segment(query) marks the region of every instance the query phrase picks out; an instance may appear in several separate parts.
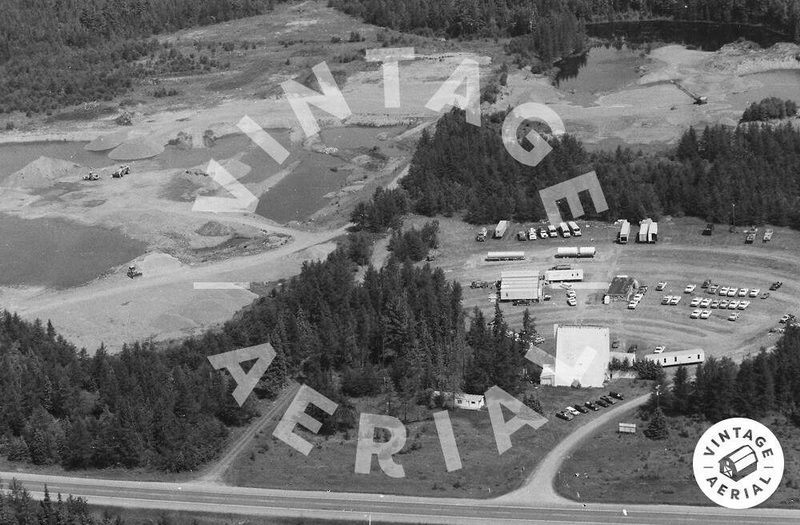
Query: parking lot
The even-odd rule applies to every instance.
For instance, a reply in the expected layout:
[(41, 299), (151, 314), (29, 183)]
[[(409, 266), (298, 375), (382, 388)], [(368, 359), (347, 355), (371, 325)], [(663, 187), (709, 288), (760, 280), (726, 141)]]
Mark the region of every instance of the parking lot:
[[(584, 281), (571, 285), (575, 293), (576, 307), (568, 306), (566, 289), (557, 285), (545, 288), (544, 293), (552, 296), (552, 300), (529, 306), (539, 331), (546, 339), (543, 348), (553, 351), (553, 323), (580, 323), (610, 326), (613, 340), (619, 341), (621, 351), (635, 344), (641, 353), (651, 352), (659, 344), (670, 350), (703, 348), (708, 356), (727, 355), (737, 359), (776, 343), (781, 316), (798, 313), (800, 287), (794, 277), (800, 270), (800, 232), (776, 227), (772, 242), (744, 245), (740, 233), (729, 234), (725, 228), (718, 228), (712, 236), (701, 236), (705, 223), (695, 219), (662, 219), (658, 244), (615, 244), (617, 228), (611, 224), (578, 222), (584, 232), (580, 238), (554, 238), (518, 241), (514, 233), (534, 225), (511, 224), (504, 239), (474, 242), (476, 227), (455, 220), (440, 218), (440, 246), (435, 264), (443, 268), (448, 279), (458, 280), (464, 287), (464, 305), (469, 311), (476, 305), (491, 317), (494, 306), (490, 299), (492, 288), (470, 289), (472, 280), (497, 281), (502, 270), (521, 270), (542, 271), (563, 263), (584, 269)], [(628, 309), (628, 303), (620, 300), (604, 306), (602, 299), (614, 275), (629, 275), (649, 288), (635, 309)], [(723, 300), (718, 291), (712, 297), (701, 285), (707, 280), (722, 287), (747, 288), (748, 297), (725, 297), (725, 300), (751, 301), (745, 309), (714, 308), (690, 306), (693, 298)], [(555, 259), (557, 247), (597, 247), (597, 256), (590, 259)], [(525, 261), (489, 262), (484, 261), (487, 251), (525, 251)], [(524, 306), (501, 303), (507, 321), (512, 329), (520, 329)], [(680, 296), (679, 304), (672, 306), (660, 305), (664, 296)], [(711, 311), (707, 319), (691, 319), (695, 309)], [(414, 216), (408, 224), (421, 224), (427, 219)], [(774, 281), (784, 282), (778, 290), (768, 290)], [(668, 283), (663, 291), (654, 289), (660, 280)], [(735, 322), (727, 320), (733, 312), (740, 314)], [(683, 292), (690, 283), (697, 287), (690, 293)], [(759, 290), (758, 298), (748, 296), (753, 288)], [(765, 291), (771, 293), (767, 299), (760, 299)]]

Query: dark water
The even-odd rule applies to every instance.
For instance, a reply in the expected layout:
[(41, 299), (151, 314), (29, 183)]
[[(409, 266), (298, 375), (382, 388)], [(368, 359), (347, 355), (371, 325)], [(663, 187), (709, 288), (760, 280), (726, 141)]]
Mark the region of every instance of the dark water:
[(58, 288), (66, 288), (85, 284), (112, 268), (124, 264), (145, 252), (146, 244), (132, 239), (118, 232), (94, 226), (86, 226), (60, 219), (22, 219), (0, 213), (0, 285), (43, 285)]
[(328, 155), (316, 153), (306, 153), (300, 165), (294, 170), (292, 174), (285, 178), (260, 197), (256, 213), (270, 219), (283, 223), (293, 220), (302, 220), (326, 205), (328, 201), (324, 198), (325, 194), (338, 189), (346, 182), (348, 172), (343, 171), (333, 172), (330, 168), (340, 167), (344, 164), (342, 160)]
[(779, 42), (791, 41), (791, 37), (763, 27), (744, 24), (729, 24), (710, 22), (700, 22), (661, 20), (651, 21), (625, 21), (590, 23), (585, 25), (588, 36), (610, 40), (622, 39), (630, 43), (644, 43), (659, 42), (678, 43), (708, 51), (715, 51), (727, 44), (742, 38), (756, 43), (763, 47), (769, 47)]
[(100, 168), (118, 164), (117, 162), (108, 158), (106, 153), (102, 153), (86, 151), (83, 147), (89, 142), (59, 141), (42, 142), (8, 143), (0, 144), (0, 179), (12, 174), (42, 156), (69, 161), (88, 167)]
[(555, 85), (563, 91), (578, 95), (613, 91), (635, 81), (639, 78), (638, 66), (642, 66), (648, 63), (648, 59), (642, 56), (642, 50), (633, 49), (625, 45), (606, 45), (594, 47), (580, 55), (569, 57), (561, 61), (557, 65), (559, 69), (555, 79)]

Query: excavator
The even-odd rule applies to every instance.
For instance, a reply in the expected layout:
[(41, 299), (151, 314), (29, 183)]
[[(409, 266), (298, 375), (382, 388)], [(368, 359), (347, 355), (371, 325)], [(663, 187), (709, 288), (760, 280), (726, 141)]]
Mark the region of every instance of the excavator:
[(684, 86), (677, 80), (673, 79), (674, 80), (669, 81), (676, 86), (680, 90), (684, 92), (694, 100), (694, 104), (699, 105), (703, 105), (708, 103), (708, 97), (704, 96), (697, 95), (688, 89)]

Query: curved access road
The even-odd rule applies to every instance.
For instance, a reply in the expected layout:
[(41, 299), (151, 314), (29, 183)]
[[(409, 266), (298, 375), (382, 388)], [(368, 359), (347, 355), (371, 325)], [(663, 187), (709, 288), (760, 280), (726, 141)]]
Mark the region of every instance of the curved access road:
[(583, 442), (604, 425), (646, 403), (651, 394), (647, 394), (616, 405), (580, 427), (567, 436), (552, 449), (548, 453), (539, 463), (525, 482), (522, 487), (496, 499), (500, 501), (516, 502), (535, 501), (542, 503), (560, 503), (573, 502), (556, 493), (554, 483), (561, 466), (566, 458)]

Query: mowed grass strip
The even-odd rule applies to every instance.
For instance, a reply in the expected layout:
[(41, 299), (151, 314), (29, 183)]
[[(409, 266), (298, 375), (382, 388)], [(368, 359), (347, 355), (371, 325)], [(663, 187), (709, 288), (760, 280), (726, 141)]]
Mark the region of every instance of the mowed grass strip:
[[(556, 480), (556, 489), (562, 495), (571, 499), (586, 502), (607, 502), (641, 504), (714, 505), (700, 490), (693, 475), (692, 461), (695, 445), (712, 423), (685, 417), (668, 417), (669, 438), (662, 441), (652, 441), (642, 434), (648, 423), (631, 414), (603, 426), (592, 438), (590, 446), (582, 446), (566, 459)], [(780, 442), (785, 455), (785, 471), (780, 487), (762, 507), (800, 508), (800, 435), (796, 426), (781, 417), (768, 417), (760, 421), (773, 431)], [(619, 422), (637, 423), (637, 434), (621, 434), (617, 432)]]

